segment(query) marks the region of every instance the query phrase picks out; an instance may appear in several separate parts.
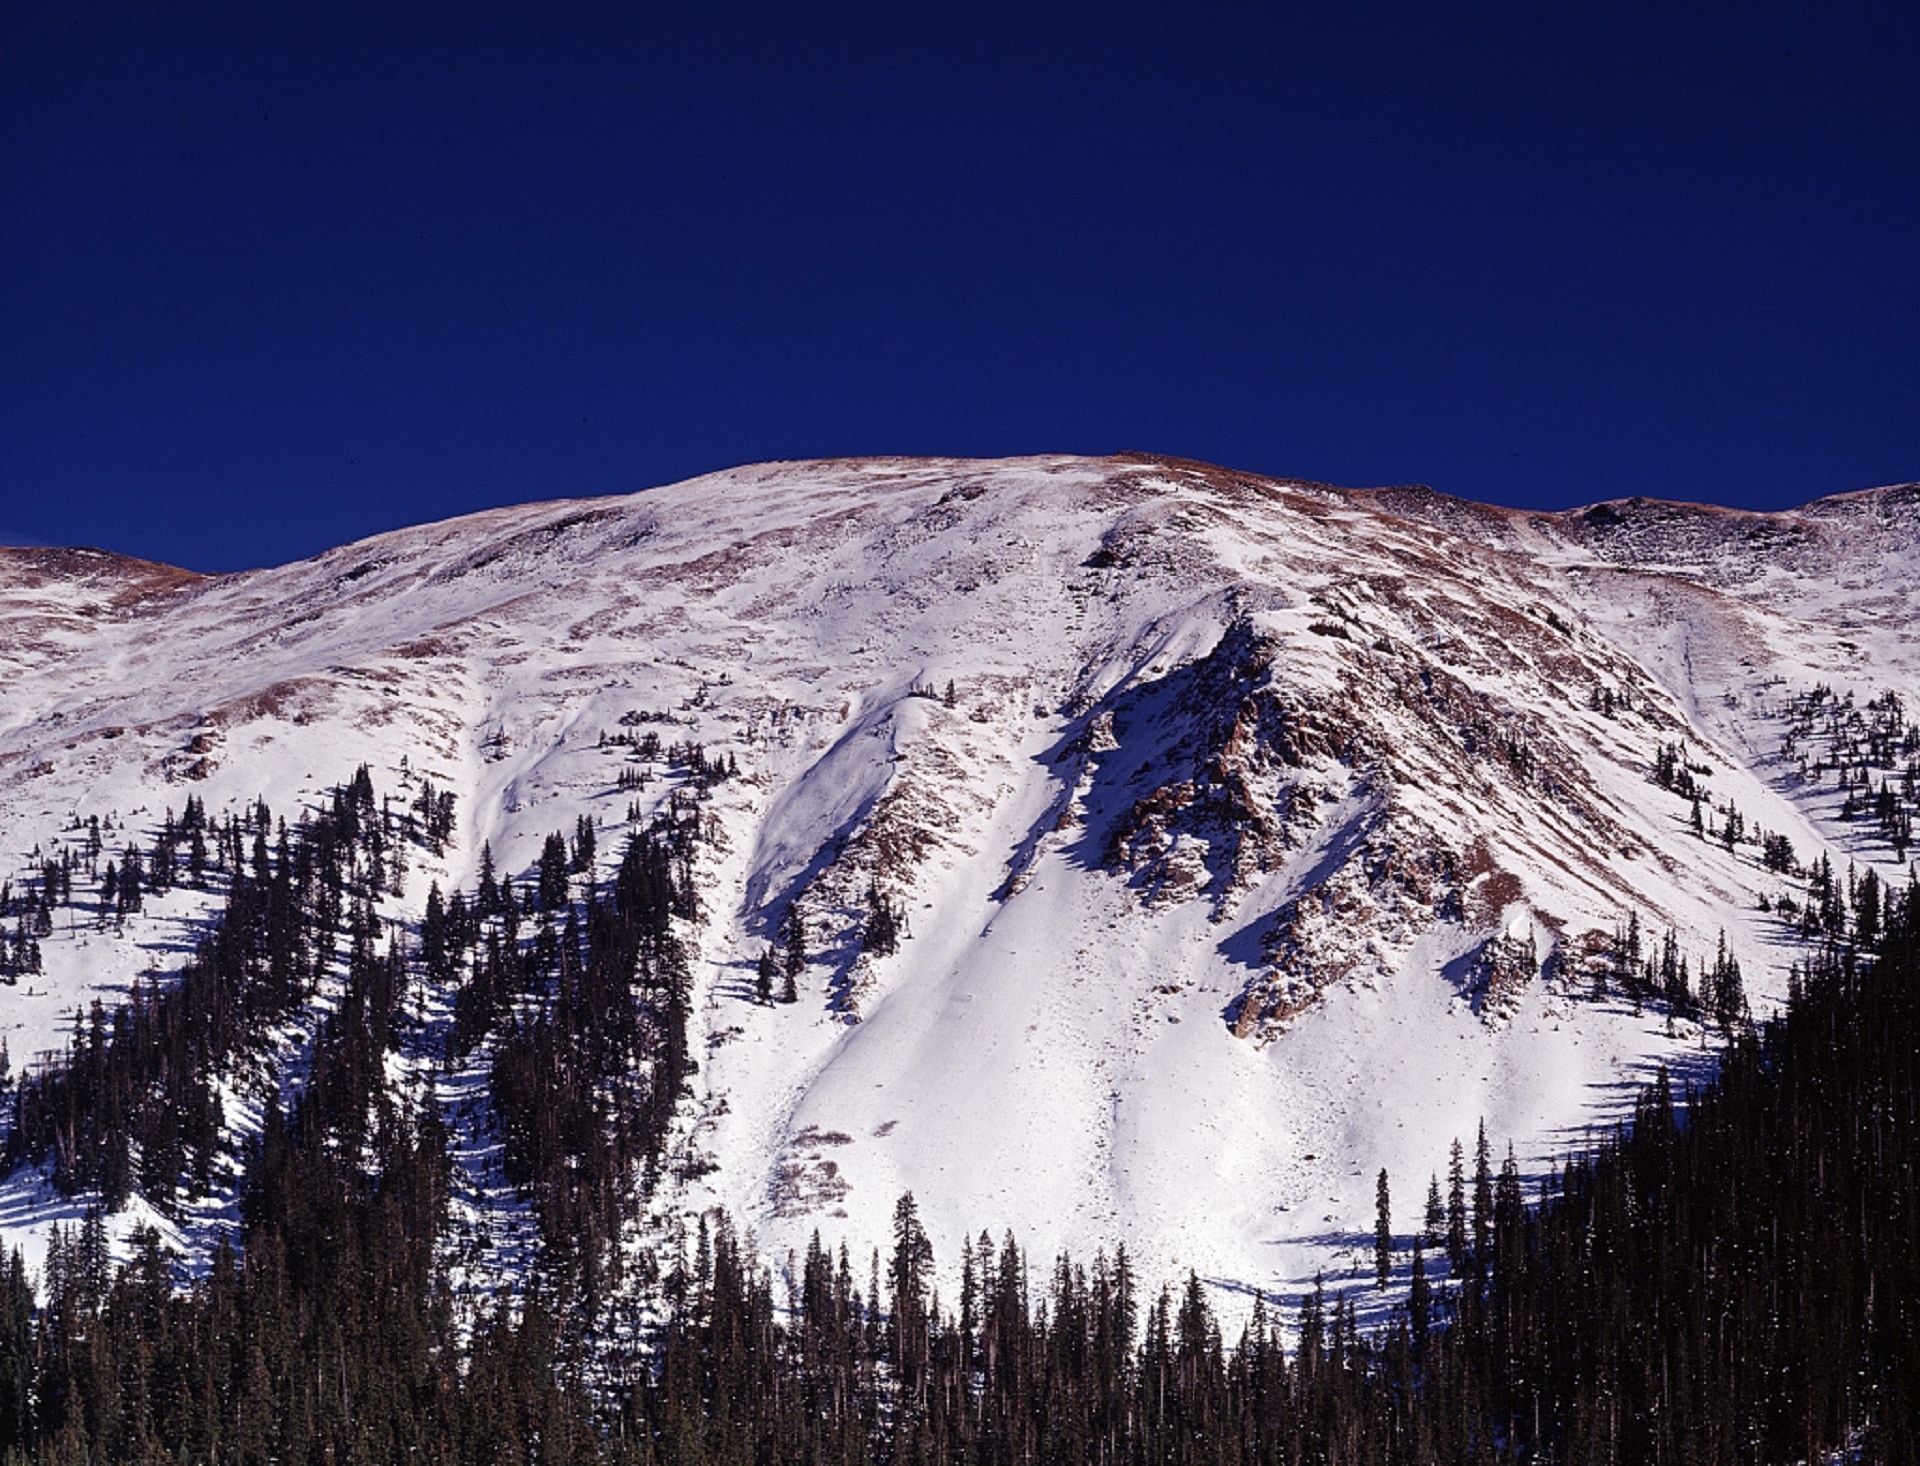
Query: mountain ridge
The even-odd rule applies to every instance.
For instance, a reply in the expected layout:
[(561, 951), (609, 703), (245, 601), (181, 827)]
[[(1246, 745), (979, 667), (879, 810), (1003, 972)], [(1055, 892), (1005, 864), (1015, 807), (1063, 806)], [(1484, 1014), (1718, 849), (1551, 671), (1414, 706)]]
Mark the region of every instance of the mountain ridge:
[[(1391, 1169), (1408, 1223), (1417, 1183), (1482, 1116), (1532, 1164), (1608, 1114), (1611, 1086), (1697, 1052), (1709, 1035), (1651, 1003), (1591, 995), (1626, 916), (1675, 932), (1699, 971), (1723, 928), (1758, 1012), (1784, 992), (1791, 923), (1757, 906), (1803, 889), (1759, 857), (1765, 835), (1897, 874), (1902, 863), (1780, 752), (1802, 693), (1920, 696), (1899, 621), (1914, 593), (1913, 485), (1839, 496), (1773, 515), (1629, 499), (1553, 515), (1475, 505), (1416, 487), (1348, 490), (1135, 454), (991, 461), (875, 459), (749, 466), (638, 494), (517, 506), (374, 536), (285, 567), (205, 577), (75, 552), (0, 553), (0, 820), (13, 862), (72, 839), (77, 816), (144, 833), (175, 800), (298, 809), (362, 764), (459, 793), (456, 838), (380, 909), (413, 929), (429, 882), (470, 890), (485, 846), (515, 878), (532, 871), (543, 836), (589, 818), (611, 845), (631, 809), (686, 798), (713, 833), (697, 858), (703, 914), (687, 923), (700, 1065), (676, 1132), (682, 1172), (649, 1202), (658, 1223), (724, 1204), (777, 1254), (815, 1228), (877, 1238), (899, 1191), (913, 1189), (943, 1257), (982, 1223), (1085, 1252), (1124, 1234), (1148, 1268), (1268, 1288), (1351, 1266), (1368, 1233), (1374, 1167)], [(74, 1006), (167, 959), (193, 903), (176, 892), (154, 918), (47, 941), (45, 993), (0, 992), (17, 1061), (54, 1044)], [(750, 972), (797, 905), (812, 928), (801, 1003), (759, 1004)], [(736, 763), (740, 775), (692, 794), (663, 759), (636, 756), (641, 732)], [(1689, 801), (1652, 779), (1668, 744), (1710, 773), (1703, 840), (1688, 827)], [(863, 945), (876, 899), (912, 933), (890, 953)], [(16, 1236), (44, 1237), (27, 1176), (17, 1178)]]

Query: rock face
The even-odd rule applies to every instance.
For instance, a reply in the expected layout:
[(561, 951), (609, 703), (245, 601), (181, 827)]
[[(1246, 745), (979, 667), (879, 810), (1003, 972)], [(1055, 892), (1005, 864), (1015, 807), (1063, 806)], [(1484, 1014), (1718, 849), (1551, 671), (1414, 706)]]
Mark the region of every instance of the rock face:
[[(1723, 932), (1757, 1010), (1785, 988), (1799, 880), (1764, 848), (1897, 869), (1895, 854), (1787, 740), (1807, 689), (1920, 701), (1910, 626), (1920, 603), (1920, 489), (1907, 485), (1766, 516), (1632, 499), (1560, 516), (1497, 510), (1414, 489), (1347, 491), (1146, 456), (981, 462), (884, 460), (754, 467), (617, 499), (527, 506), (393, 533), (279, 569), (207, 578), (87, 551), (0, 551), (0, 880), (79, 838), (89, 816), (134, 839), (194, 795), (216, 813), (262, 798), (291, 813), (366, 762), (383, 783), (425, 778), (458, 796), (455, 840), (383, 903), (389, 921), (418, 922), (429, 883), (470, 888), (485, 844), (503, 872), (523, 879), (549, 833), (592, 822), (609, 859), (629, 821), (662, 811), (700, 823), (700, 912), (687, 923), (701, 1068), (680, 1109), (679, 1160), (650, 1202), (658, 1220), (725, 1203), (776, 1257), (812, 1232), (880, 1242), (896, 1195), (910, 1188), (944, 1258), (982, 1225), (1086, 1253), (1124, 1238), (1144, 1268), (1277, 1287), (1366, 1254), (1378, 1166), (1407, 1200), (1481, 1116), (1533, 1162), (1597, 1119), (1657, 1060), (1701, 1051), (1699, 1031), (1617, 992), (1623, 929), (1673, 934), (1697, 973)], [(0, 991), (0, 1021), (16, 1064), (61, 1042), (75, 1006), (177, 962), (199, 912), (182, 892), (121, 927), (49, 933), (41, 978)], [(807, 948), (794, 1005), (756, 1002), (755, 965), (797, 920)], [(40, 1237), (53, 1213), (17, 1175), (14, 1237)], [(1666, 746), (1702, 770), (1695, 799), (1653, 779)], [(459, 1120), (458, 1081), (424, 1067), (417, 1079)], [(737, 777), (687, 783), (695, 759), (724, 761)], [(252, 1112), (235, 1091), (234, 1146)]]

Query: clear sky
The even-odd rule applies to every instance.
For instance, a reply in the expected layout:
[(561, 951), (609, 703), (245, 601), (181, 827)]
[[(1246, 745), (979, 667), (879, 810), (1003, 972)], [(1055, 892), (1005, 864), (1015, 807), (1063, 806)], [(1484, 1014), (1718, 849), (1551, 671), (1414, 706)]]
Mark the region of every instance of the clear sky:
[(1920, 5), (1904, 3), (1097, 4), (618, 4), (205, 3), (111, 7), (88, 0), (9, 0), (0, 10), (0, 538), (90, 544), (210, 570), (285, 561), (388, 527), (526, 499), (628, 491), (747, 461), (848, 454), (1154, 450), (1352, 485), (1418, 481), (1481, 500), (1554, 507), (1637, 493), (1770, 507), (1920, 475)]

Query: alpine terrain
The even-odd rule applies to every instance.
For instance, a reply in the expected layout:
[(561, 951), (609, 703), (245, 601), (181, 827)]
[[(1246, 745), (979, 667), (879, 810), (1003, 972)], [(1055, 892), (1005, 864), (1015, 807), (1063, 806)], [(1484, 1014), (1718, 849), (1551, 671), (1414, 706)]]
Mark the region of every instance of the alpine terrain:
[(122, 1260), (169, 1253), (180, 1286), (230, 1265), (243, 1231), (280, 1204), (260, 1178), (314, 1164), (413, 1176), (405, 1157), (432, 1149), (427, 1256), (461, 1330), (532, 1284), (584, 1300), (602, 1339), (641, 1348), (669, 1277), (721, 1230), (795, 1287), (815, 1246), (868, 1289), (870, 1257), (923, 1228), (940, 1297), (1010, 1229), (1034, 1260), (1116, 1254), (1150, 1291), (1193, 1275), (1223, 1321), (1326, 1282), (1383, 1318), (1453, 1167), (1488, 1152), (1528, 1186), (1628, 1118), (1645, 1083), (1704, 1084), (1727, 1043), (1785, 1004), (1808, 944), (1904, 886), (1920, 789), (1920, 484), (1823, 499), (1778, 515), (1630, 498), (1558, 515), (1489, 508), (1417, 488), (1351, 490), (1126, 454), (985, 462), (893, 459), (759, 465), (621, 497), (533, 504), (385, 534), (280, 568), (211, 577), (89, 550), (0, 550), (0, 1020), (12, 1081), (0, 1233), (39, 1285), (90, 1246)]

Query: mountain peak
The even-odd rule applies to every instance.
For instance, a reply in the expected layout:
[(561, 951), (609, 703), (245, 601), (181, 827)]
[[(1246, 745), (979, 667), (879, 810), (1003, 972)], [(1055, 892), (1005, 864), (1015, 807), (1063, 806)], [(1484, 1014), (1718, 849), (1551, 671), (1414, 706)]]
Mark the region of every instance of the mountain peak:
[[(983, 1224), (1086, 1254), (1123, 1236), (1146, 1270), (1187, 1268), (1265, 1289), (1335, 1268), (1370, 1222), (1374, 1168), (1416, 1178), (1481, 1117), (1533, 1159), (1614, 1112), (1621, 1082), (1703, 1044), (1698, 1016), (1621, 982), (1626, 927), (1666, 934), (1700, 973), (1724, 933), (1757, 1011), (1778, 997), (1796, 877), (1768, 851), (1899, 868), (1900, 855), (1807, 760), (1805, 695), (1920, 698), (1909, 639), (1912, 485), (1768, 516), (1633, 498), (1557, 515), (1482, 506), (1416, 485), (1351, 491), (1148, 454), (992, 460), (881, 458), (747, 466), (636, 494), (505, 508), (375, 536), (290, 566), (207, 578), (87, 551), (1, 551), (0, 824), (21, 890), (50, 851), (83, 850), (93, 821), (118, 844), (149, 843), (190, 798), (216, 818), (266, 803), (296, 827), (361, 765), (401, 808), (430, 790), (458, 801), (452, 834), (376, 893), (380, 920), (418, 935), (429, 888), (474, 894), (483, 866), (537, 887), (554, 838), (597, 833), (596, 881), (630, 833), (679, 829), (690, 1077), (646, 1206), (655, 1226), (722, 1203), (777, 1253), (819, 1230), (877, 1241), (906, 1189), (945, 1257)], [(80, 918), (41, 937), (43, 974), (0, 993), (15, 1059), (58, 1048), (78, 1007), (175, 968), (211, 897), (178, 887), (122, 921)], [(477, 1147), (486, 1139), (487, 1038), (463, 1070), (403, 1045), (394, 1061)], [(301, 1085), (300, 1049), (226, 1076), (236, 1156), (259, 1121), (255, 1085)], [(474, 1223), (512, 1230), (507, 1201), (469, 1177)], [(451, 1011), (466, 973), (420, 981), (422, 1012)], [(794, 973), (796, 1002), (760, 1001), (762, 959)]]

